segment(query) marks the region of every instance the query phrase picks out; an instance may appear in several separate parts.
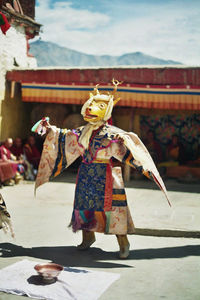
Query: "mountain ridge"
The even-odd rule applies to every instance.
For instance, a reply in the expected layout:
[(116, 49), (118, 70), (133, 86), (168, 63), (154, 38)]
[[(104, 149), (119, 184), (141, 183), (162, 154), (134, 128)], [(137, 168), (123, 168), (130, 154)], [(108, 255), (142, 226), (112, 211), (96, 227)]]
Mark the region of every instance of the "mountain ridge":
[(127, 53), (119, 56), (105, 55), (95, 55), (89, 54), (61, 46), (55, 43), (38, 40), (37, 41), (30, 43), (30, 53), (34, 55), (37, 61), (39, 67), (67, 66), (92, 67), (96, 66), (101, 67), (117, 66), (144, 65), (181, 65), (183, 63), (171, 60), (166, 60), (155, 57), (139, 52)]

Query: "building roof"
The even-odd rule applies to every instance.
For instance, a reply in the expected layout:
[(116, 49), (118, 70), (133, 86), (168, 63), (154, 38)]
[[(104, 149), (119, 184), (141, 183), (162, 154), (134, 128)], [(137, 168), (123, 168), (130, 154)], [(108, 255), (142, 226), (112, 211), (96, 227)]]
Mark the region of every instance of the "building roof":
[(121, 99), (118, 105), (142, 108), (146, 108), (182, 110), (200, 110), (200, 67), (184, 67), (180, 66), (174, 67), (143, 67), (131, 67), (90, 68), (62, 68), (58, 69), (52, 68), (40, 68), (32, 70), (14, 70), (7, 73), (7, 80), (20, 82), (22, 89), (22, 100), (28, 102), (66, 103), (81, 104), (87, 100), (89, 91), (92, 91), (96, 84), (100, 83), (99, 90), (108, 92), (113, 91), (112, 78), (117, 79), (123, 83), (118, 87), (118, 94)]
[(10, 23), (18, 25), (23, 25), (26, 29), (26, 33), (28, 33), (34, 36), (39, 34), (40, 30), (40, 29), (42, 25), (38, 23), (32, 18), (31, 17), (20, 13), (14, 10), (8, 8), (3, 5), (1, 9), (0, 7), (0, 10), (7, 18), (9, 22)]

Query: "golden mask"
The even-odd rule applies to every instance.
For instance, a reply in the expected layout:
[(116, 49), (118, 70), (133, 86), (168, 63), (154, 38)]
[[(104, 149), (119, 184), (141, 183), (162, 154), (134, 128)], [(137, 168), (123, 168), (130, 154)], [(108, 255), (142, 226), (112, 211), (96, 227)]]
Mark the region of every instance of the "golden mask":
[(98, 84), (94, 90), (94, 93), (90, 93), (90, 97), (83, 107), (82, 112), (84, 120), (91, 123), (96, 123), (100, 121), (107, 121), (111, 116), (113, 106), (120, 100), (120, 98), (114, 99), (115, 93), (117, 89), (117, 87), (120, 82), (113, 79), (114, 89), (114, 91), (110, 94), (100, 94), (98, 88)]

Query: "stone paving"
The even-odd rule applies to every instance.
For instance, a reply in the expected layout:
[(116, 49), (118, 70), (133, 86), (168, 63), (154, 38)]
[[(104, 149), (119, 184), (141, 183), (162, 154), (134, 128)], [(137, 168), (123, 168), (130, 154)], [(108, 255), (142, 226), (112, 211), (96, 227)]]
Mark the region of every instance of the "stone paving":
[[(27, 182), (11, 187), (4, 187), (1, 191), (11, 215), (16, 236), (14, 240), (9, 236), (0, 231), (0, 269), (24, 258), (40, 261), (52, 261), (66, 266), (77, 267), (99, 271), (120, 273), (121, 277), (101, 296), (100, 300), (128, 299), (145, 300), (166, 299), (171, 300), (200, 299), (199, 281), (200, 277), (200, 245), (198, 235), (200, 231), (200, 196), (198, 184), (179, 184), (173, 181), (166, 181), (172, 205), (171, 209), (161, 192), (150, 182), (146, 181), (129, 182), (126, 188), (129, 206), (136, 228), (141, 231), (136, 235), (129, 236), (131, 248), (129, 260), (118, 260), (118, 246), (115, 236), (97, 234), (97, 241), (91, 249), (85, 252), (78, 252), (75, 246), (81, 242), (81, 233), (74, 234), (68, 227), (72, 211), (74, 190), (74, 176), (69, 175), (60, 178), (54, 182), (48, 183), (39, 188), (34, 198), (34, 183)], [(16, 296), (0, 292), (0, 300), (26, 299), (22, 296)], [(192, 234), (193, 238), (187, 238), (188, 231)], [(175, 232), (179, 234), (183, 238), (175, 237)]]

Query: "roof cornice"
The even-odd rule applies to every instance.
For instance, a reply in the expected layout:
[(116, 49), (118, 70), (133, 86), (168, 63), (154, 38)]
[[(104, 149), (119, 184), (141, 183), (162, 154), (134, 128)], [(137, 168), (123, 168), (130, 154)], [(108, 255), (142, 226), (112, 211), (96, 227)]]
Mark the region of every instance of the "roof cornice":
[(35, 20), (28, 16), (24, 15), (21, 14), (4, 6), (2, 6), (2, 8), (0, 10), (7, 18), (10, 24), (18, 24), (22, 26), (23, 25), (28, 31), (32, 31), (30, 33), (34, 35), (38, 35), (41, 30), (41, 28), (42, 24), (37, 23)]

